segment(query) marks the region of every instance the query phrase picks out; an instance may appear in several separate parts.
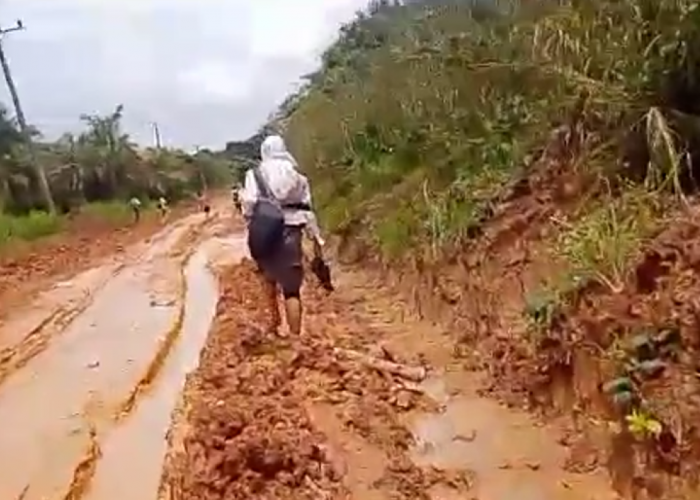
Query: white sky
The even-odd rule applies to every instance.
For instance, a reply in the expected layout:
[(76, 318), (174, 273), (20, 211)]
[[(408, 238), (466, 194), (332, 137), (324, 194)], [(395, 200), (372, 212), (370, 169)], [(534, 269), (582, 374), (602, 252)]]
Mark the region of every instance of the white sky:
[[(335, 36), (341, 23), (351, 19), (355, 11), (366, 4), (368, 0), (0, 0), (1, 25), (8, 28), (18, 17), (24, 21), (28, 30), (7, 35), (4, 44), (29, 122), (39, 127), (49, 139), (68, 131), (80, 130), (80, 113), (109, 112), (118, 104), (125, 104), (125, 127), (134, 138), (144, 143), (151, 141), (151, 123), (158, 121), (165, 144), (189, 148), (195, 145), (221, 148), (226, 140), (245, 138), (252, 133), (298, 81), (300, 76), (316, 68), (319, 54)], [(4, 85), (0, 85), (0, 101), (10, 104)]]

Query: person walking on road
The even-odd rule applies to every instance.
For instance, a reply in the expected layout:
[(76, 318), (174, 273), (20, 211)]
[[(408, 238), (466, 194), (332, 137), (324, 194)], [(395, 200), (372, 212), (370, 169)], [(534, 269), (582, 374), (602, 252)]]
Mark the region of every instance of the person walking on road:
[(300, 335), (302, 323), (302, 308), (300, 292), (303, 279), (303, 261), (302, 241), (304, 231), (313, 243), (315, 261), (323, 262), (322, 251), (324, 244), (312, 206), (309, 180), (297, 170), (297, 162), (287, 150), (284, 140), (280, 136), (272, 135), (265, 139), (261, 147), (261, 164), (247, 171), (243, 188), (240, 194), (242, 211), (248, 226), (248, 244), (250, 252), (265, 280), (267, 300), (271, 315), (273, 329), (277, 330), (282, 325), (278, 305), (278, 286), (282, 293), (288, 326), (292, 335)]
[(165, 221), (167, 217), (169, 209), (167, 201), (165, 197), (163, 196), (162, 196), (158, 198), (157, 203), (157, 207), (161, 217), (161, 221)]
[(137, 223), (140, 221), (142, 205), (141, 201), (138, 197), (134, 196), (129, 201), (129, 205), (133, 215), (133, 223)]
[(242, 189), (238, 184), (234, 185), (232, 191), (232, 195), (234, 206), (238, 212), (239, 213), (243, 212), (242, 211), (242, 204), (241, 197)]

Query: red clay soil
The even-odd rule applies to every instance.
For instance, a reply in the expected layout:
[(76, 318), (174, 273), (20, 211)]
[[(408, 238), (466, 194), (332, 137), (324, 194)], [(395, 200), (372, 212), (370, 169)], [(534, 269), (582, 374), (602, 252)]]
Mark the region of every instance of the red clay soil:
[[(650, 242), (627, 287), (617, 295), (594, 285), (573, 294), (543, 337), (532, 336), (525, 317), (526, 298), (546, 280), (556, 276), (560, 268), (548, 245), (558, 230), (554, 221), (576, 212), (579, 201), (591, 195), (591, 186), (563, 168), (546, 165), (500, 199), (491, 218), (483, 223), (480, 236), (447, 253), (442, 261), (429, 263), (416, 254), (406, 261), (385, 264), (378, 270), (384, 281), (409, 300), (422, 316), (449, 326), (456, 334), (455, 355), (467, 369), (486, 370), (490, 377), (482, 392), (495, 395), (508, 404), (533, 410), (570, 428), (566, 442), (571, 446), (570, 469), (583, 472), (607, 466), (614, 486), (625, 498), (690, 499), (700, 485), (700, 365), (697, 360), (700, 347), (700, 203), (669, 221), (668, 229)], [(636, 389), (651, 414), (663, 424), (665, 430), (655, 439), (639, 440), (628, 434), (624, 415), (612, 405), (602, 386), (621, 375), (630, 338), (640, 333), (656, 338), (670, 332), (680, 332), (680, 347), (663, 357), (664, 368), (651, 380), (635, 380)], [(346, 263), (374, 264), (358, 258), (372, 253), (346, 244)]]
[(570, 396), (566, 399), (553, 398), (550, 404), (561, 412), (580, 411), (589, 417), (579, 423), (590, 439), (601, 432), (589, 423), (593, 419), (614, 421), (620, 418), (620, 412), (601, 389), (604, 384), (624, 375), (623, 369), (633, 356), (632, 339), (640, 335), (650, 338), (658, 347), (658, 359), (662, 364), (658, 372), (651, 375), (636, 374), (633, 378), (637, 394), (643, 402), (647, 412), (663, 425), (663, 431), (653, 439), (633, 440), (629, 436), (613, 437), (608, 449), (598, 448), (592, 459), (608, 464), (617, 487), (628, 495), (643, 498), (693, 498), (700, 485), (700, 362), (700, 299), (700, 210), (696, 203), (693, 209), (674, 218), (668, 228), (649, 243), (625, 289), (617, 295), (600, 287), (587, 289), (563, 308), (561, 319), (552, 324), (546, 347), (537, 352), (536, 363), (528, 364), (541, 373), (537, 390), (559, 386)]
[[(124, 251), (127, 247), (152, 235), (164, 226), (156, 214), (147, 213), (139, 225), (117, 226), (104, 220), (79, 215), (70, 221), (66, 230), (59, 234), (41, 239), (31, 243), (14, 245), (0, 253), (0, 303), (4, 309), (26, 296), (34, 294), (46, 285), (60, 276), (69, 276), (88, 268), (101, 259)], [(194, 207), (187, 205), (176, 207), (171, 215), (172, 220), (192, 211)]]
[(328, 298), (315, 286), (306, 286), (305, 295), (307, 326), (301, 339), (282, 338), (268, 332), (266, 322), (270, 312), (261, 307), (262, 286), (249, 260), (222, 273), (222, 291), (215, 324), (202, 353), (198, 370), (188, 379), (180, 409), (170, 434), (170, 449), (163, 475), (161, 498), (195, 500), (310, 499), (427, 499), (430, 486), (446, 480), (466, 490), (469, 481), (435, 471), (421, 471), (407, 459), (412, 436), (400, 421), (400, 415), (423, 403), (418, 395), (404, 389), (396, 378), (338, 358), (334, 348), (339, 347), (367, 351), (367, 346), (378, 343), (379, 334), (366, 316), (353, 311), (353, 300), (338, 294)]

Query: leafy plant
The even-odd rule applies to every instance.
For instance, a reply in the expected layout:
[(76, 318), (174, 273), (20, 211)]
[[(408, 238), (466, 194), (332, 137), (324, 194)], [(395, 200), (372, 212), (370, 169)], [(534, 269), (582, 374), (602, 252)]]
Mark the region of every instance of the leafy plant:
[(629, 431), (638, 439), (646, 439), (652, 437), (658, 437), (663, 430), (663, 425), (650, 414), (644, 410), (636, 409), (626, 416), (625, 419)]
[(605, 285), (614, 293), (619, 293), (623, 289), (632, 260), (640, 249), (643, 240), (656, 226), (658, 222), (650, 195), (640, 190), (630, 189), (621, 198), (606, 200), (574, 223), (564, 224), (564, 230), (557, 241), (557, 249), (566, 259), (576, 282), (593, 279)]

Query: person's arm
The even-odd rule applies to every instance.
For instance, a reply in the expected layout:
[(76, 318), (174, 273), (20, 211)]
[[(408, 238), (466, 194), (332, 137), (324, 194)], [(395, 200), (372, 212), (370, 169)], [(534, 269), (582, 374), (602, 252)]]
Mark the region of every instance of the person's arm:
[(249, 169), (246, 173), (243, 188), (240, 192), (240, 200), (242, 209), (242, 213), (245, 218), (252, 216), (252, 210), (255, 203), (258, 199), (259, 193), (258, 187), (252, 169)]

